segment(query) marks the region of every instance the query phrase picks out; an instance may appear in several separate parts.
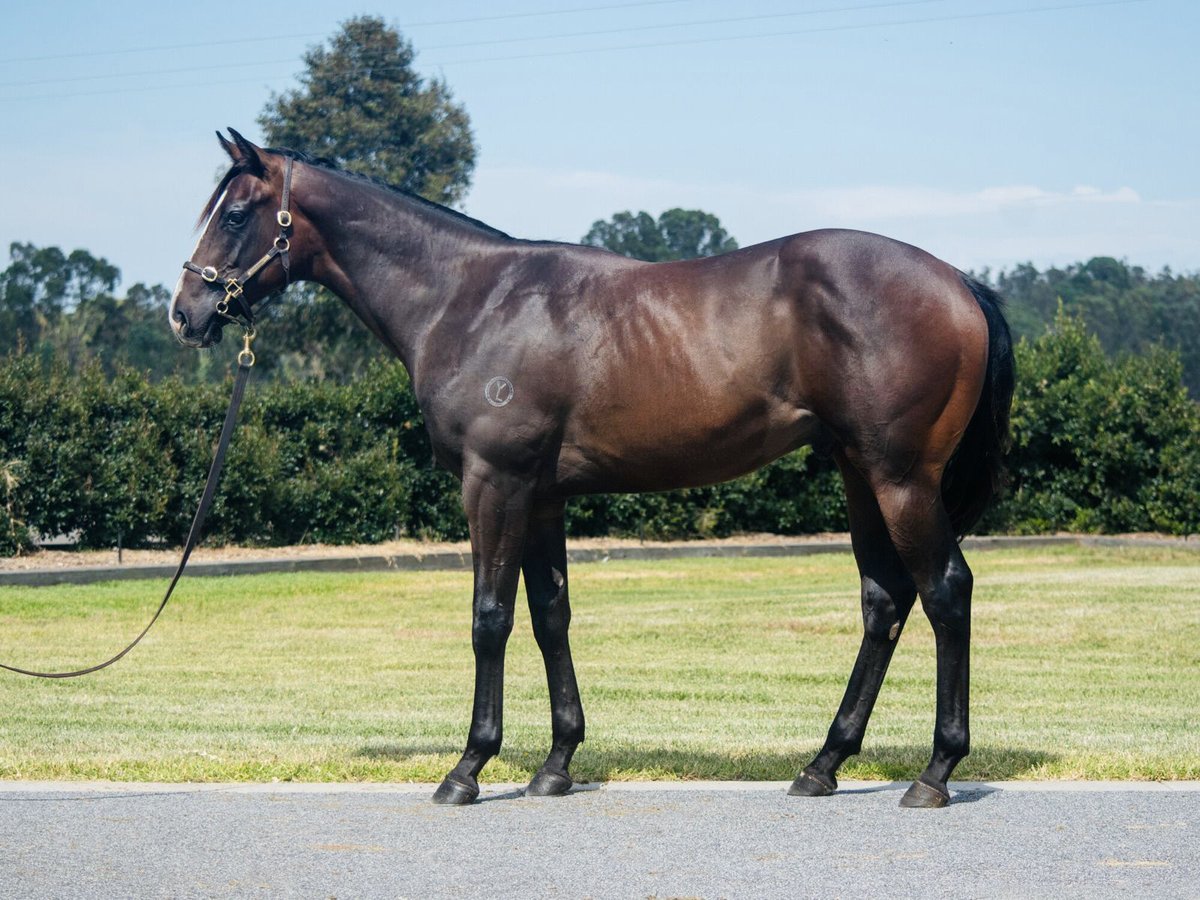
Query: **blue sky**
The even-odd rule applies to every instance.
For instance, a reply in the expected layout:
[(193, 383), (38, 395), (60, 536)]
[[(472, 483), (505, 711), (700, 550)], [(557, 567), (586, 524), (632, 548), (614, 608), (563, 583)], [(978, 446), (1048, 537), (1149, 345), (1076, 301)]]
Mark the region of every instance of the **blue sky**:
[(658, 0), (517, 0), (416, 2), (371, 6), (340, 2), (173, 3), (113, 0), (6, 5), (0, 43), (0, 260), (13, 240), (89, 250), (121, 267), (126, 285), (136, 281), (172, 283), (195, 240), (191, 226), (223, 162), (212, 131), (229, 124), (257, 139), (256, 117), (272, 94), (294, 86), (302, 52), (356, 13), (380, 14), (414, 41), (419, 71), (443, 77), (471, 117), (479, 149), (478, 165), (465, 211), (519, 237), (578, 240), (593, 221), (623, 209), (701, 208), (716, 214), (742, 245), (824, 226), (858, 227), (912, 242), (963, 268), (1061, 264), (1111, 254), (1155, 270), (1200, 271), (1200, 65), (1200, 4), (1171, 0), (945, 0), (878, 2), (867, 0)]

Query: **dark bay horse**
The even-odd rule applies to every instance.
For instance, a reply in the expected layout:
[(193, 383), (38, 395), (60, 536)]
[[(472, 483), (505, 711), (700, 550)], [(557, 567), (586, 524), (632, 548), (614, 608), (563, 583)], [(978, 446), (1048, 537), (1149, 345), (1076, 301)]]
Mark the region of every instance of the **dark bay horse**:
[(562, 794), (573, 784), (567, 768), (585, 730), (568, 638), (570, 614), (563, 514), (568, 497), (595, 492), (657, 491), (731, 480), (808, 443), (832, 452), (845, 482), (854, 552), (860, 572), (864, 638), (843, 700), (820, 752), (797, 776), (789, 793), (814, 797), (835, 791), (838, 766), (857, 751), (899, 635), (918, 595), (936, 636), (937, 702), (932, 758), (901, 804), (936, 808), (948, 802), (947, 779), (968, 750), (968, 665), (972, 576), (956, 541), (980, 516), (1000, 479), (1013, 385), (1012, 343), (996, 295), (920, 249), (875, 235), (837, 229), (799, 234), (702, 260), (649, 264), (590, 247), (514, 239), (463, 215), (293, 152), (258, 148), (231, 130), (232, 142), (218, 135), (233, 163), (200, 216), (207, 225), (172, 299), (169, 322), (183, 344), (202, 348), (220, 339), (225, 302), (249, 314), (252, 304), (296, 278), (316, 281), (339, 295), (407, 367), (438, 461), (461, 479), (474, 559), (473, 636), (476, 670), (473, 714), (465, 752), (433, 796), (440, 803), (469, 803), (478, 796), (478, 773), (501, 746), (504, 660), (520, 573), (524, 577), (535, 638), (544, 658), (552, 709), (552, 749), (527, 789), (537, 795)]

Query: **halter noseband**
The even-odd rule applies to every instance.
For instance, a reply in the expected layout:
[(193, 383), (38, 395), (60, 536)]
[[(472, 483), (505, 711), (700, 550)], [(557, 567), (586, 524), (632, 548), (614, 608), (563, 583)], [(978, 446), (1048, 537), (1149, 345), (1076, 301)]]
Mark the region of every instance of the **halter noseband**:
[[(280, 208), (276, 214), (276, 221), (280, 229), (270, 249), (239, 278), (235, 275), (228, 275), (223, 282), (225, 297), (216, 303), (216, 312), (225, 318), (241, 325), (249, 331), (253, 331), (253, 316), (250, 304), (244, 297), (244, 286), (277, 256), (280, 260), (285, 274), (285, 283), (290, 283), (289, 234), (292, 224), (292, 217), (289, 210), (290, 190), (293, 162), (292, 157), (286, 157), (283, 187)], [(183, 268), (196, 274), (209, 284), (215, 284), (221, 276), (214, 266), (200, 266), (189, 259), (183, 263)], [(232, 303), (236, 303), (235, 311), (230, 313)]]

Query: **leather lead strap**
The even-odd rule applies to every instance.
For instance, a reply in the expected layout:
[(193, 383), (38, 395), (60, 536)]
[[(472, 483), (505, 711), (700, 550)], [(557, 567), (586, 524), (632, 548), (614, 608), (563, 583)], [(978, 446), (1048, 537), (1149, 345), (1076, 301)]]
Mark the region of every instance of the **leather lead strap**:
[(240, 355), (230, 403), (200, 502), (187, 537), (180, 562), (161, 602), (147, 625), (124, 649), (104, 662), (85, 668), (62, 672), (40, 672), (0, 663), (0, 668), (22, 675), (48, 679), (72, 678), (96, 672), (113, 664), (130, 652), (145, 636), (164, 610), (200, 537), (204, 522), (215, 495), (228, 446), (235, 428), (237, 416), (253, 361), (252, 354), (248, 359)]

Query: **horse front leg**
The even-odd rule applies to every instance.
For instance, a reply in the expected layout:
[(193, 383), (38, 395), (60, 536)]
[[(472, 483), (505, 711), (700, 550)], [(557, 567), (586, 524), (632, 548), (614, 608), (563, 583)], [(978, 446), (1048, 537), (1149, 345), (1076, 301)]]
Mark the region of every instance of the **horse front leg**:
[(480, 464), (464, 473), (464, 499), (472, 545), (474, 580), (472, 640), (476, 666), (473, 711), (466, 749), (457, 765), (448, 774), (433, 796), (434, 803), (459, 805), (472, 803), (479, 795), (478, 776), (485, 764), (498, 753), (502, 742), (504, 658), (507, 641), (512, 629), (516, 590), (528, 527), (532, 488), (529, 482)]
[(576, 748), (584, 739), (584, 716), (578, 690), (568, 638), (571, 613), (568, 597), (567, 572), (563, 503), (554, 503), (536, 507), (532, 516), (523, 564), (524, 577), (534, 634), (544, 660), (550, 697), (552, 722), (552, 745), (548, 758), (530, 782), (527, 793), (536, 797), (565, 794), (574, 783), (567, 769)]

